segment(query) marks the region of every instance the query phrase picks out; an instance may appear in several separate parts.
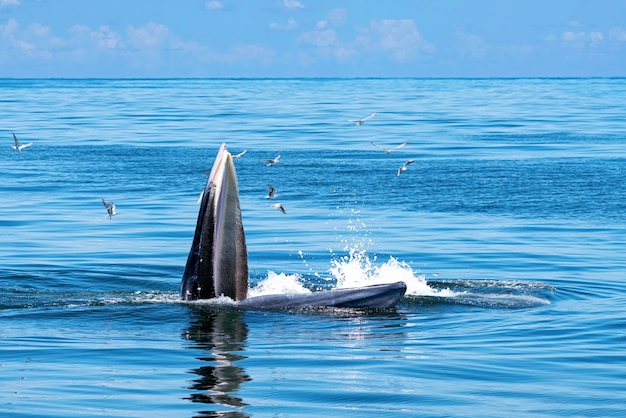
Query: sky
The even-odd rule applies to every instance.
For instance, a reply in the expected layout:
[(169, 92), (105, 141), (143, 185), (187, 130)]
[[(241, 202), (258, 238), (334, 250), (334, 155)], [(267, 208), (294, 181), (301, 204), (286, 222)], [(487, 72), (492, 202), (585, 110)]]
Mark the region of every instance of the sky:
[(581, 77), (626, 77), (626, 0), (235, 0), (0, 0), (0, 77), (108, 78), (207, 77)]

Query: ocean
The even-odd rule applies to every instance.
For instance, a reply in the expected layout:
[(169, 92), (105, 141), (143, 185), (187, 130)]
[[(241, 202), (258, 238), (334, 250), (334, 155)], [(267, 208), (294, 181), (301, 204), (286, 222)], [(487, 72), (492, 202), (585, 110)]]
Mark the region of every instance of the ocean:
[[(0, 415), (8, 417), (345, 417), (485, 417), (624, 416), (626, 412), (626, 126), (624, 122), (626, 78), (535, 79), (0, 79), (0, 204)], [(240, 310), (227, 300), (181, 302), (179, 288), (199, 209), (197, 202), (218, 149), (224, 141), (232, 154), (247, 152), (235, 161), (248, 251), (251, 294), (306, 292), (403, 280), (409, 289), (394, 310), (320, 309), (269, 311)], [(119, 214), (109, 219), (101, 199), (115, 203)], [(20, 154), (11, 148), (14, 133), (22, 144), (34, 142)], [(270, 167), (262, 161), (281, 154), (279, 163)], [(350, 121), (378, 112), (360, 126)], [(268, 199), (268, 183), (277, 189), (278, 197)], [(399, 166), (410, 160), (407, 170), (398, 174)], [(270, 206), (282, 202), (285, 214)]]

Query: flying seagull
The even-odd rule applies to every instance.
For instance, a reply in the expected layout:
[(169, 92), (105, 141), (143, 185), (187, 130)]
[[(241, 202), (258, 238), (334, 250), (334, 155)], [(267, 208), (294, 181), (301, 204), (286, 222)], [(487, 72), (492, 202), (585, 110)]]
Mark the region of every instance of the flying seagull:
[(271, 205), (271, 207), (277, 209), (283, 213), (284, 214), (286, 214), (286, 212), (282, 204), (283, 203), (279, 203)]
[(386, 154), (390, 154), (393, 151), (406, 146), (408, 143), (408, 141), (405, 142), (395, 147), (391, 148), (385, 148), (376, 144), (376, 143), (372, 142), (370, 143), (374, 146), (385, 151)]
[(366, 121), (374, 117), (377, 113), (378, 112), (375, 112), (370, 115), (362, 119), (354, 120), (348, 120), (346, 121), (354, 123), (359, 126), (360, 126)]
[(238, 159), (244, 155), (245, 153), (246, 155), (247, 150), (247, 149), (245, 150), (240, 153), (231, 157), (234, 159)]
[(268, 166), (272, 166), (278, 163), (281, 156), (280, 152), (274, 159), (266, 159), (261, 161), (266, 162), (268, 163)]
[(267, 184), (268, 188), (268, 194), (267, 198), (269, 199), (273, 199), (277, 197), (278, 197), (277, 191), (271, 184)]
[(114, 216), (118, 214), (117, 210), (116, 212), (116, 207), (114, 203), (114, 202), (109, 203), (104, 200), (106, 199), (102, 199), (102, 202), (106, 209), (108, 213), (108, 218), (111, 219), (113, 215)]
[(19, 141), (15, 134), (13, 132), (13, 136), (15, 144), (11, 146), (13, 147), (12, 148), (21, 154), (22, 150), (23, 149), (28, 147), (32, 145), (34, 143), (32, 142), (26, 144), (20, 145)]
[(399, 169), (398, 168), (397, 175), (400, 176), (400, 174), (408, 169), (408, 165), (409, 165), (415, 161), (415, 159), (410, 159), (412, 160), (407, 160)]

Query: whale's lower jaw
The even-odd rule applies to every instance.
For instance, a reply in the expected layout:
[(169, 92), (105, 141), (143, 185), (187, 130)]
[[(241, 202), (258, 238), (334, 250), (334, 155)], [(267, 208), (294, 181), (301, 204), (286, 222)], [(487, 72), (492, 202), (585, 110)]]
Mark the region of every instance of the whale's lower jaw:
[(394, 307), (404, 295), (407, 289), (406, 284), (402, 281), (388, 284), (379, 284), (355, 288), (338, 289), (301, 294), (284, 294), (268, 295), (249, 298), (239, 302), (237, 306), (242, 308), (259, 309), (285, 309), (315, 307), (355, 308), (382, 309)]

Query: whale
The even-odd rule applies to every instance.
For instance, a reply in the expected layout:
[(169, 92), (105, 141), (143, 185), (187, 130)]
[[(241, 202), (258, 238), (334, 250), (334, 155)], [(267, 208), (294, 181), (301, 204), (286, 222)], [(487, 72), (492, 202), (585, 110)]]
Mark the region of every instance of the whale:
[(249, 282), (247, 249), (241, 211), (237, 179), (233, 156), (228, 151), (224, 142), (219, 149), (202, 194), (194, 235), (181, 281), (180, 288), (181, 298), (186, 301), (209, 299), (225, 296), (233, 300), (236, 306), (245, 309), (339, 308), (385, 309), (394, 307), (405, 294), (407, 287), (405, 283), (401, 281), (349, 288), (338, 288), (307, 293), (277, 294), (248, 297)]

